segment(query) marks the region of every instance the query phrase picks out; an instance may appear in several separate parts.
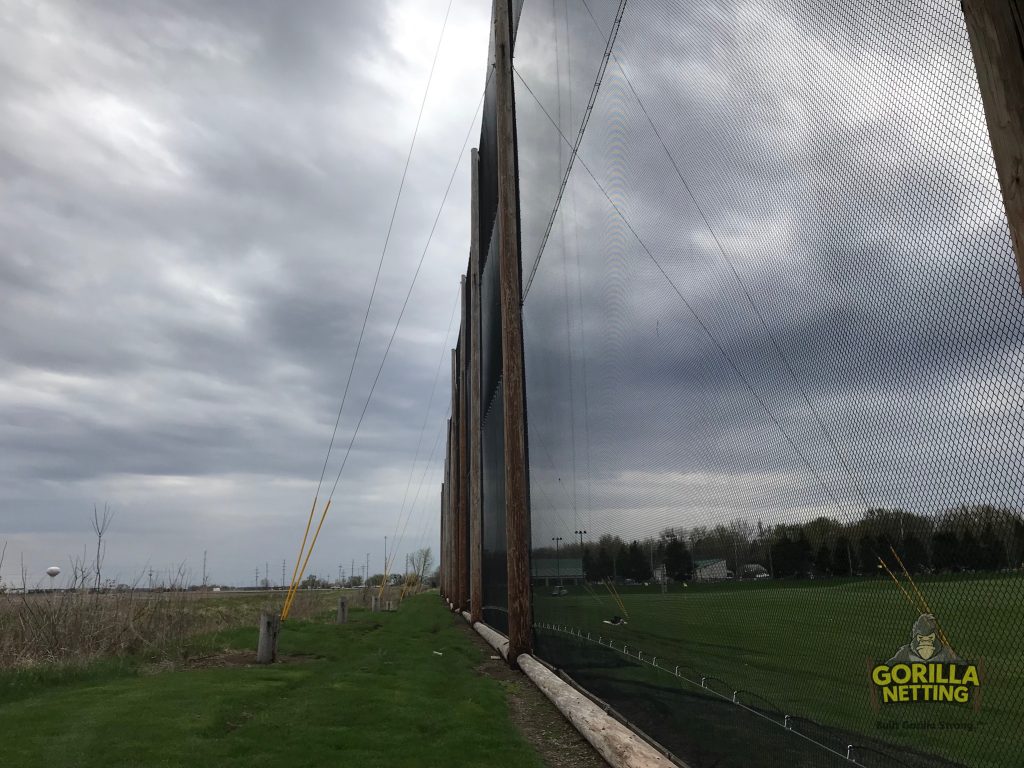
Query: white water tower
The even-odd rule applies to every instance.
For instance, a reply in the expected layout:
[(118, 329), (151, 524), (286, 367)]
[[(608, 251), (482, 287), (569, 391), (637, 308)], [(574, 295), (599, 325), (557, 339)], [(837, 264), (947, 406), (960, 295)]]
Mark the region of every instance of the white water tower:
[(50, 577), (51, 585), (51, 591), (53, 588), (54, 579), (61, 573), (61, 568), (57, 566), (51, 566), (46, 569), (46, 574)]

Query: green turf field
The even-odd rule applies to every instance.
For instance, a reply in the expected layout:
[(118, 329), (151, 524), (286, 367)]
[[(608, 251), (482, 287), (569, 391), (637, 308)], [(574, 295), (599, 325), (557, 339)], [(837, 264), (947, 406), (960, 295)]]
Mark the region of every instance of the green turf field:
[[(49, 669), (28, 673), (0, 673), (0, 766), (62, 768), (132, 766), (290, 766), (465, 766), (488, 765), (539, 767), (542, 763), (509, 721), (505, 693), (499, 682), (476, 673), (482, 654), (456, 626), (435, 593), (408, 599), (397, 613), (375, 614), (354, 610), (351, 624), (288, 622), (279, 643), (287, 663), (270, 666), (222, 665), (232, 657), (209, 658), (171, 669), (126, 660), (98, 663), (77, 671)], [(224, 633), (216, 637), (216, 648), (255, 650), (256, 632), (254, 628)]]
[[(932, 754), (963, 765), (992, 767), (1018, 764), (1024, 745), (1020, 724), (1024, 715), (1024, 645), (1019, 634), (1024, 626), (1024, 606), (1010, 597), (1019, 593), (1021, 575), (1010, 574), (993, 577), (935, 577), (917, 580), (920, 591), (940, 620), (958, 656), (980, 663), (984, 672), (979, 711), (970, 706), (932, 703), (873, 705), (868, 663), (887, 661), (907, 640), (918, 612), (890, 579), (862, 579), (672, 585), (666, 595), (658, 585), (617, 588), (628, 615), (626, 625), (612, 627), (602, 621), (623, 612), (605, 586), (569, 587), (567, 596), (551, 596), (551, 589), (535, 588), (535, 622), (568, 626), (629, 648), (670, 669), (680, 664), (684, 675), (708, 676), (715, 689), (744, 691), (742, 698), (758, 707), (812, 720), (843, 732)], [(585, 662), (580, 669), (594, 680), (622, 680), (624, 687), (642, 678), (652, 685), (681, 686), (671, 675), (633, 664), (588, 670)], [(878, 726), (895, 721), (901, 725), (897, 730)], [(569, 656), (576, 652), (562, 642), (559, 646)]]

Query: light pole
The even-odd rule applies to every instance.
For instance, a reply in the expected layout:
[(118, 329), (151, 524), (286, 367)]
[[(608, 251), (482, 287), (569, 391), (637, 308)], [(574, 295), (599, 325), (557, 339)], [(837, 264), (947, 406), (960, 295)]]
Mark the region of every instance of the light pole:
[(556, 551), (556, 574), (558, 579), (558, 583), (560, 588), (562, 587), (562, 583), (560, 573), (560, 567), (559, 544), (563, 537), (552, 537), (552, 541), (556, 542), (555, 543)]
[(584, 542), (583, 537), (587, 534), (587, 530), (575, 530), (574, 534), (580, 536), (580, 554), (582, 575), (585, 583), (586, 583), (586, 575), (584, 567), (585, 555)]

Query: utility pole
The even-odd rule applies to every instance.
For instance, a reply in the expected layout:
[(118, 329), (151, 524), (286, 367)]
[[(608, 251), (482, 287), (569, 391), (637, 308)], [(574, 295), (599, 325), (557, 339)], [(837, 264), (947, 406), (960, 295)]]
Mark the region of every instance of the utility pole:
[(350, 574), (350, 579), (354, 577), (356, 572), (354, 563), (354, 559), (355, 558), (351, 559), (351, 567), (349, 572)]
[(388, 571), (387, 545), (387, 537), (385, 534), (384, 539), (384, 567), (383, 572), (386, 578)]
[(283, 588), (285, 587), (286, 569), (286, 561), (282, 558), (282, 572), (281, 587)]
[(259, 570), (257, 566), (254, 570), (255, 570), (255, 585), (258, 589), (259, 585)]
[(482, 459), (480, 419), (481, 399), (481, 301), (480, 297), (479, 152), (474, 148), (471, 152), (471, 190), (470, 265), (468, 278), (470, 298), (469, 400), (469, 436), (467, 448), (469, 452), (469, 490), (470, 582), (469, 586), (471, 623), (482, 621), (482, 504), (481, 463)]
[(204, 550), (203, 559), (202, 582), (202, 587), (205, 589), (207, 585), (207, 550)]
[(563, 537), (552, 537), (552, 541), (556, 542), (555, 543), (556, 553), (556, 573), (559, 587), (563, 586), (560, 573), (560, 565), (559, 544)]
[(580, 555), (581, 573), (584, 583), (586, 583), (586, 574), (584, 564), (585, 558), (584, 537), (587, 533), (587, 530), (575, 530), (574, 534), (579, 536), (580, 540)]
[(532, 651), (533, 640), (529, 554), (530, 514), (525, 410), (526, 406), (522, 322), (522, 271), (519, 247), (518, 189), (516, 167), (514, 92), (513, 85), (511, 12), (509, 0), (494, 0), (494, 33), (497, 173), (498, 201), (495, 230), (499, 239), (498, 248), (499, 293), (501, 326), (501, 362), (504, 415), (504, 443), (509, 645), (506, 655), (513, 667), (519, 655)]
[(342, 580), (342, 574), (343, 568), (341, 564), (339, 562), (338, 569), (338, 582), (339, 586), (341, 586)]
[(369, 551), (366, 555), (366, 563), (364, 573), (364, 586), (368, 580), (369, 563), (370, 557)]

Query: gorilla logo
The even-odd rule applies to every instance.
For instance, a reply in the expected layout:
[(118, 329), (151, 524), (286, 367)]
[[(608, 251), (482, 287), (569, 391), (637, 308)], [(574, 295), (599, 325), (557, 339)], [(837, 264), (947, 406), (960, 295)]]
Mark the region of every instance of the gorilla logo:
[(887, 664), (891, 666), (896, 664), (917, 663), (956, 662), (957, 658), (950, 648), (942, 642), (934, 614), (921, 614), (915, 622), (913, 626), (909, 643), (901, 647)]

